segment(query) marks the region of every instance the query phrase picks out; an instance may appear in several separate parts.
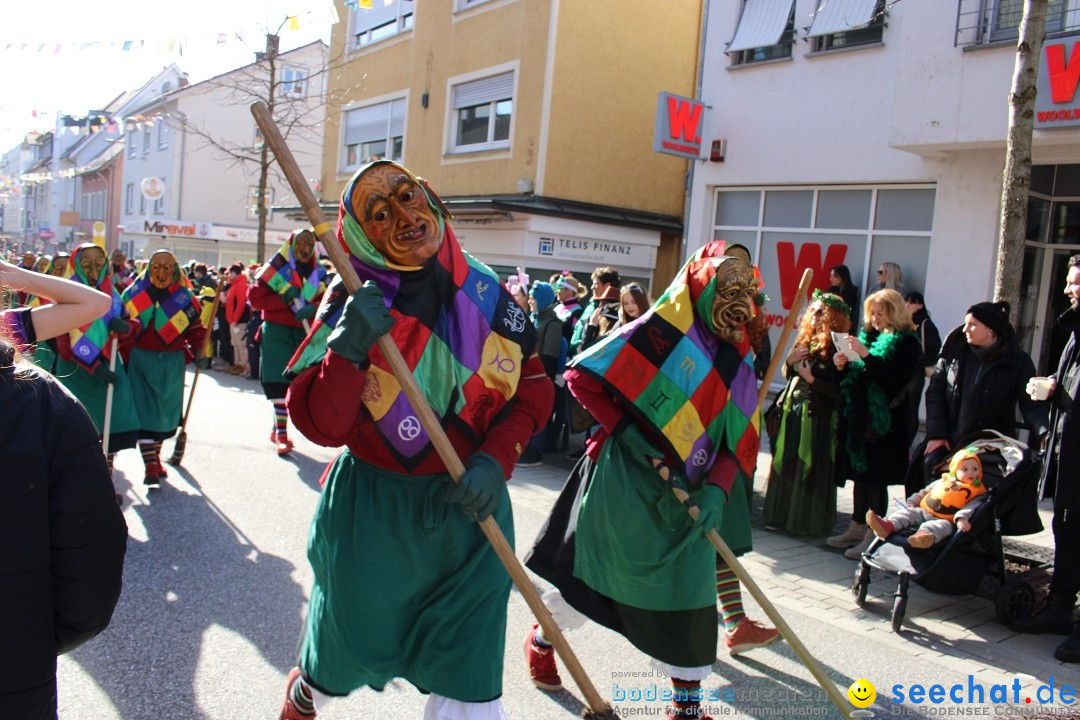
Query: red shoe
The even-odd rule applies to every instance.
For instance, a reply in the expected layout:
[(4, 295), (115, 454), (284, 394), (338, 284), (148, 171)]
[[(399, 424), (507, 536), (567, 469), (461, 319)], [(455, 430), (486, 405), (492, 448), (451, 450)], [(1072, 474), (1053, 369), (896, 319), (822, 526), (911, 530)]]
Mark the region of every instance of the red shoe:
[(878, 538), (885, 539), (895, 532), (895, 526), (893, 522), (881, 517), (871, 510), (868, 510), (866, 517), (867, 524)]
[(300, 679), (300, 668), (294, 667), (287, 677), (286, 693), (281, 712), (279, 716), (279, 720), (312, 720), (317, 717), (314, 711), (309, 714), (305, 714), (297, 708), (291, 699), (293, 685)]
[(774, 628), (770, 628), (748, 618), (744, 617), (738, 624), (734, 631), (725, 631), (725, 643), (730, 655), (736, 655), (754, 649), (770, 645), (780, 639), (780, 632)]
[(152, 489), (160, 487), (160, 480), (166, 476), (165, 472), (158, 463), (149, 463), (145, 467), (144, 485)]
[(524, 640), (524, 650), (531, 680), (537, 688), (549, 691), (557, 691), (563, 688), (558, 674), (553, 647), (542, 647), (536, 644), (535, 639), (538, 625), (534, 624)]
[(276, 436), (275, 442), (277, 455), (281, 456), (286, 455), (292, 451), (294, 446), (286, 435)]

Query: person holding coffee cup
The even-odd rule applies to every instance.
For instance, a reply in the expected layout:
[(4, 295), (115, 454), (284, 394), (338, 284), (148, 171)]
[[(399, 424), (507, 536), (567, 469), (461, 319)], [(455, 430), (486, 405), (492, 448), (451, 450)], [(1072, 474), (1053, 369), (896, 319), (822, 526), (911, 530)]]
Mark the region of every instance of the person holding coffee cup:
[(1054, 497), (1053, 529), (1055, 542), (1054, 569), (1046, 603), (1035, 615), (1011, 623), (1012, 630), (1029, 633), (1069, 634), (1068, 638), (1057, 647), (1054, 654), (1060, 662), (1080, 663), (1080, 626), (1074, 622), (1074, 607), (1080, 586), (1080, 554), (1076, 550), (1080, 543), (1080, 423), (1071, 412), (1080, 390), (1080, 254), (1070, 256), (1065, 291), (1071, 306), (1057, 318), (1058, 326), (1068, 333), (1068, 341), (1061, 355), (1057, 370), (1051, 377), (1033, 377), (1026, 387), (1033, 400), (1046, 397), (1050, 406), (1050, 432), (1045, 445), (1046, 459), (1040, 485), (1040, 497)]

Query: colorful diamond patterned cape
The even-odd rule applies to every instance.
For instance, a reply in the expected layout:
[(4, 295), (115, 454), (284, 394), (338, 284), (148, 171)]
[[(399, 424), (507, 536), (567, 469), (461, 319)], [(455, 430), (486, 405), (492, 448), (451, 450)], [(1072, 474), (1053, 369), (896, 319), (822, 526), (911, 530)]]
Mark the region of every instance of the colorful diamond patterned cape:
[(170, 251), (162, 249), (149, 255), (166, 254), (172, 257), (175, 269), (172, 281), (167, 289), (160, 289), (153, 286), (150, 279), (150, 263), (145, 267), (123, 293), (122, 298), (131, 316), (142, 322), (143, 332), (151, 331), (157, 334), (166, 346), (170, 347), (177, 342), (191, 324), (200, 322), (201, 305), (175, 257)]
[(0, 310), (0, 341), (10, 341), (19, 352), (25, 354), (30, 352), (35, 338), (32, 337), (32, 321), (29, 316), (32, 308), (25, 307), (4, 310)]
[(110, 275), (110, 265), (107, 261), (101, 271), (96, 284), (89, 282), (80, 265), (84, 252), (90, 249), (101, 250), (95, 243), (82, 243), (73, 250), (65, 268), (64, 277), (73, 281), (92, 286), (109, 296), (112, 302), (108, 312), (90, 323), (74, 330), (69, 333), (70, 344), (75, 359), (77, 363), (88, 368), (95, 366), (97, 362), (110, 363), (112, 346), (109, 342), (108, 322), (115, 317), (123, 317), (123, 307), (120, 296), (113, 287)]
[(301, 293), (291, 304), (287, 303), (294, 313), (312, 302), (315, 297), (326, 290), (327, 271), (316, 259), (312, 259), (312, 266), (306, 277), (297, 264), (294, 253), (293, 243), (299, 232), (293, 232), (289, 238), (269, 261), (259, 269), (256, 279), (264, 282), (274, 291), (280, 295), (284, 295), (291, 288), (295, 287)]
[(757, 387), (748, 340), (744, 339), (738, 346), (720, 340), (714, 332), (712, 309), (717, 290), (717, 268), (723, 261), (723, 241), (713, 241), (702, 247), (681, 270), (673, 282), (648, 311), (577, 356), (570, 365), (600, 380), (624, 407), (666, 441), (668, 457), (679, 459), (674, 468), (684, 474), (693, 488), (702, 484), (723, 448), (736, 458), (740, 472), (752, 479), (759, 446), (759, 414), (757, 410)]
[[(377, 284), (395, 322), (390, 335), (443, 427), (453, 423), (477, 444), (515, 396), (523, 364), (533, 352), (536, 338), (534, 326), (491, 269), (461, 249), (447, 220), (450, 213), (426, 183), (395, 163), (378, 161), (360, 168), (343, 190), (336, 233), (361, 281)], [(358, 179), (373, 166), (388, 163), (398, 168), (422, 188), (441, 225), (442, 243), (438, 252), (423, 267), (411, 268), (390, 265), (364, 234), (351, 201)], [(370, 366), (362, 399), (395, 459), (407, 469), (415, 468), (432, 449), (430, 440), (377, 344), (369, 353)], [(287, 368), (294, 375), (322, 361), (326, 351), (326, 340), (340, 318), (348, 294), (339, 276), (329, 286), (309, 333)]]

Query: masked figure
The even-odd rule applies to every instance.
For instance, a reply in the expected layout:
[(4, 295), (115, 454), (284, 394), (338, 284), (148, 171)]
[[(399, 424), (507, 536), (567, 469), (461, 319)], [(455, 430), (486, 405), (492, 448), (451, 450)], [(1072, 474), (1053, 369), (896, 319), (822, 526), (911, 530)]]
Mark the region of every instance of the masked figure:
[[(379, 161), (361, 168), (343, 191), (337, 234), (364, 286), (347, 298), (339, 278), (332, 285), (291, 368), (300, 373), (288, 392), (288, 409), (298, 430), (317, 444), (348, 447), (329, 467), (308, 547), (315, 578), (298, 667), (291, 672), (281, 719), (311, 718), (318, 697), (346, 694), (365, 685), (379, 690), (397, 676), (430, 693), (425, 718), (503, 718), (500, 700), (509, 578), (473, 518), (493, 518), (510, 538), (513, 520), (505, 483), (528, 439), (543, 426), (552, 406), (553, 388), (534, 349), (536, 335), (524, 311), (515, 303), (492, 270), (460, 250), (440, 198), (408, 170), (392, 162)], [(467, 470), (456, 487), (375, 341), (389, 333)]]
[(166, 474), (160, 460), (160, 452), (163, 440), (173, 436), (180, 424), (183, 410), (185, 364), (196, 358), (203, 345), (205, 330), (201, 322), (201, 306), (174, 255), (166, 250), (159, 250), (152, 255), (148, 264), (123, 293), (123, 300), (130, 313), (140, 321), (141, 328), (130, 351), (129, 368), (139, 420), (139, 446), (145, 465), (144, 485), (156, 489)]
[(117, 451), (135, 447), (139, 425), (128, 375), (122, 357), (117, 357), (110, 370), (114, 336), (118, 339), (117, 351), (122, 352), (133, 340), (138, 323), (130, 321), (119, 296), (113, 289), (105, 264), (105, 256), (100, 247), (92, 243), (84, 243), (76, 247), (65, 267), (69, 279), (95, 288), (113, 297), (110, 311), (91, 323), (56, 338), (57, 355), (53, 369), (55, 376), (85, 405), (99, 432), (103, 432), (108, 386), (114, 385), (110, 423), (109, 454), (108, 458), (110, 469)]
[(258, 270), (255, 281), (248, 289), (248, 300), (253, 309), (262, 311), (260, 376), (265, 396), (273, 403), (274, 417), (271, 438), (279, 455), (289, 454), (293, 446), (287, 434), (288, 413), (285, 400), (290, 381), (285, 375), (286, 366), (306, 335), (305, 324), (309, 327), (326, 287), (326, 272), (315, 256), (315, 237), (310, 229), (292, 233), (289, 239), (267, 263)]

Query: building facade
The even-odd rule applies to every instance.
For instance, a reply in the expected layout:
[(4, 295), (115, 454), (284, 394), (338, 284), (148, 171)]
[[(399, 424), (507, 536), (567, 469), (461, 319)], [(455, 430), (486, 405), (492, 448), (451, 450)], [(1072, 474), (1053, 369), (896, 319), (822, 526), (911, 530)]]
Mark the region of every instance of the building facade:
[[(847, 264), (863, 297), (878, 283), (876, 272), (884, 261), (900, 264), (907, 287), (924, 292), (934, 322), (945, 332), (961, 323), (968, 305), (992, 298), (1011, 83), (1022, 2), (1018, 0), (959, 0), (887, 3), (875, 0), (744, 0), (708, 3), (701, 99), (707, 104), (703, 142), (724, 141), (722, 161), (696, 160), (687, 223), (689, 237), (723, 238), (746, 245), (761, 268), (770, 298), (770, 321), (781, 324), (805, 266), (815, 270), (815, 286), (827, 287), (830, 266)], [(1065, 259), (1080, 250), (1077, 197), (1080, 191), (1080, 129), (1067, 123), (1069, 104), (1041, 88), (1042, 117), (1034, 134), (1032, 188), (1020, 308), (1013, 308), (1013, 322), (1041, 372), (1056, 361), (1060, 347), (1053, 320), (1061, 309)], [(1080, 20), (1069, 3), (1051, 2), (1046, 45), (1070, 58)]]
[(370, 158), (393, 158), (429, 180), (455, 215), (455, 229), (463, 247), (505, 276), (521, 266), (536, 280), (565, 269), (586, 278), (596, 266), (613, 265), (626, 276), (664, 287), (679, 267), (688, 161), (652, 151), (659, 92), (693, 96), (702, 7), (700, 0), (635, 3), (632, 13), (616, 0), (454, 0), (434, 4), (395, 0), (367, 8), (338, 4), (343, 21), (334, 27), (331, 55), (347, 61), (341, 71), (332, 75), (323, 156), (323, 196), (329, 209), (354, 171)]

